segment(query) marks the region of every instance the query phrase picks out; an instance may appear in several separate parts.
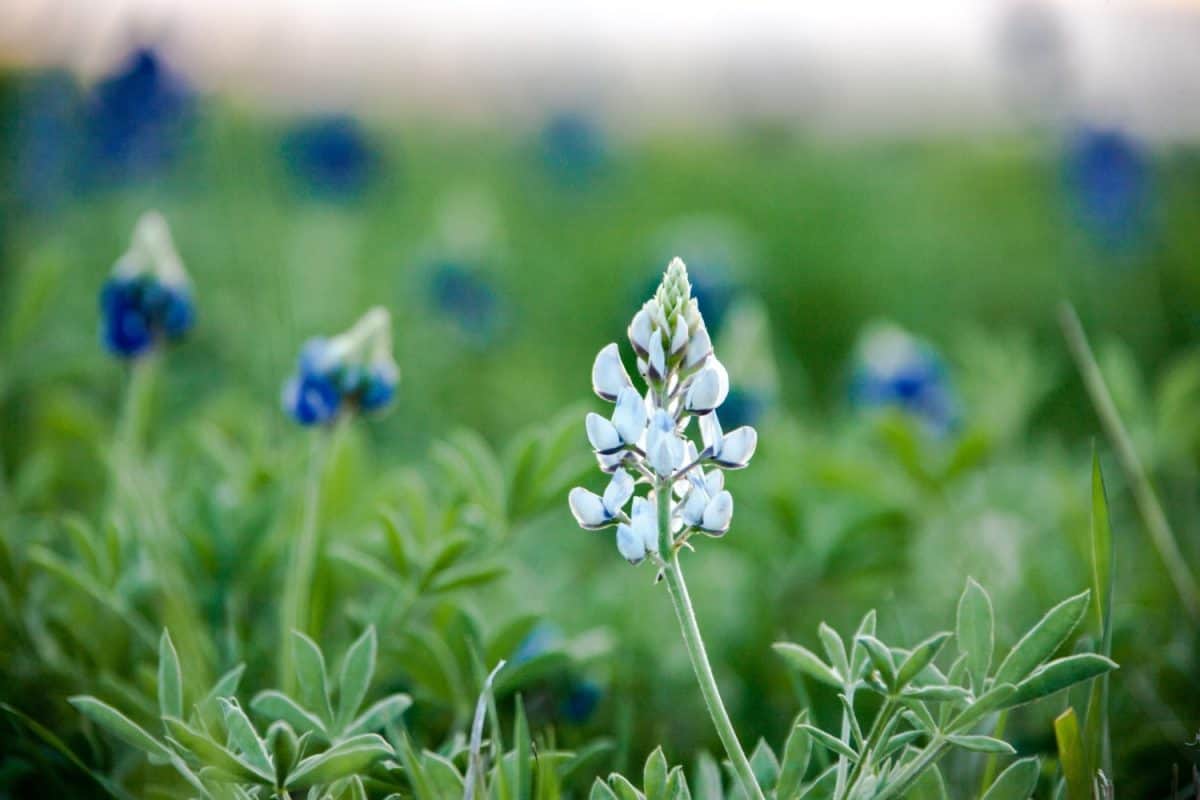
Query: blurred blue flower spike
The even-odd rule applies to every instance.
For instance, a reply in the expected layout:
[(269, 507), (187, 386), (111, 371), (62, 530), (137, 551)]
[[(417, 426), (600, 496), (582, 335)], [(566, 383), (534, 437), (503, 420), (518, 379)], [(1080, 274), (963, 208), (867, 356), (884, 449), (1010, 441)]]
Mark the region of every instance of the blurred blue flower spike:
[(432, 303), (435, 309), (450, 320), (469, 341), (481, 344), (492, 341), (499, 328), (502, 316), (500, 299), (495, 287), (482, 268), (466, 259), (444, 257), (433, 260), (429, 290)]
[(1124, 252), (1138, 249), (1147, 239), (1150, 229), (1152, 185), (1148, 154), (1137, 140), (1122, 131), (1112, 128), (1085, 127), (1076, 133), (1068, 147), (1064, 176), (1073, 212), (1080, 226), (1100, 247)]
[(562, 632), (557, 626), (543, 621), (534, 626), (522, 640), (510, 657), (509, 662), (514, 666), (526, 663), (537, 657), (559, 648), (564, 644), (564, 638)]
[(91, 93), (86, 110), (88, 137), (92, 157), (89, 164), (97, 179), (137, 178), (156, 173), (170, 164), (179, 152), (181, 143), (194, 118), (195, 96), (180, 76), (173, 72), (154, 49), (142, 48), (132, 53), (116, 72), (96, 85)]
[(376, 307), (367, 312), (353, 327), (338, 336), (310, 339), (302, 348), (296, 371), (286, 382), (282, 394), (282, 407), (295, 421), (304, 426), (323, 425), (333, 422), (343, 411), (368, 413), (378, 411), (387, 406), (394, 397), (399, 378), (399, 371), (392, 354), (391, 318), (386, 309)]
[(603, 689), (595, 682), (587, 678), (572, 680), (561, 703), (561, 714), (569, 721), (576, 724), (584, 724), (591, 718), (603, 697)]
[(136, 225), (130, 247), (117, 261), (100, 294), (101, 338), (111, 353), (123, 358), (134, 358), (150, 352), (162, 341), (174, 341), (183, 337), (194, 325), (195, 313), (188, 276), (176, 251), (166, 222), (162, 215), (152, 211), (143, 215)]
[(308, 119), (298, 124), (283, 137), (282, 153), (291, 174), (304, 189), (319, 199), (346, 201), (360, 198), (369, 187), (379, 167), (380, 159), (367, 134), (355, 118), (342, 115), (333, 115)]
[(863, 333), (858, 346), (850, 384), (850, 400), (855, 407), (866, 411), (889, 408), (899, 409), (921, 421), (931, 432), (942, 434), (952, 429), (956, 422), (956, 404), (944, 362), (936, 350), (899, 327), (889, 323), (874, 323)]
[(540, 155), (545, 170), (559, 185), (572, 188), (585, 188), (602, 172), (608, 160), (608, 153), (603, 130), (591, 119), (581, 112), (563, 112), (554, 115), (545, 123), (540, 135)]

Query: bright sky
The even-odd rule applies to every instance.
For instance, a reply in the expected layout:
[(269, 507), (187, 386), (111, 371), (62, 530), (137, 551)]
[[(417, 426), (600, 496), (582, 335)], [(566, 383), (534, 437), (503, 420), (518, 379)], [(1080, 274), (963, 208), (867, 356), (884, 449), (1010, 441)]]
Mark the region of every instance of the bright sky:
[[(1200, 0), (1058, 0), (910, 0), (664, 2), (529, 0), (502, 3), (471, 0), (409, 3), (386, 0), (6, 0), (0, 1), (0, 61), (66, 64), (88, 77), (103, 73), (135, 41), (162, 44), (169, 57), (205, 86), (288, 106), (358, 105), (378, 111), (522, 117), (548, 105), (589, 104), (632, 119), (696, 119), (730, 114), (818, 118), (834, 126), (975, 124), (1011, 113), (1012, 94), (1058, 70), (1067, 77), (1067, 94), (1052, 97), (1065, 114), (1113, 114), (1150, 132), (1200, 134)], [(1050, 21), (1052, 54), (1014, 56), (1003, 40), (1020, 14)]]

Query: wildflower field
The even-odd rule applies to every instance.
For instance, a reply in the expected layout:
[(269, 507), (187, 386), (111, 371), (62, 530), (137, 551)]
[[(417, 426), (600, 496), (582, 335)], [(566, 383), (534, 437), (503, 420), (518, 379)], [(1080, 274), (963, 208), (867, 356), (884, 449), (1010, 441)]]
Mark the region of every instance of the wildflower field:
[(696, 133), (621, 133), (576, 112), (530, 127), (281, 115), (187, 93), (145, 52), (88, 92), (56, 74), (0, 78), (0, 797), (668, 799), (1099, 798), (1193, 797), (1200, 746), (1200, 150), (1147, 143), (1108, 130), (837, 141), (771, 126)]

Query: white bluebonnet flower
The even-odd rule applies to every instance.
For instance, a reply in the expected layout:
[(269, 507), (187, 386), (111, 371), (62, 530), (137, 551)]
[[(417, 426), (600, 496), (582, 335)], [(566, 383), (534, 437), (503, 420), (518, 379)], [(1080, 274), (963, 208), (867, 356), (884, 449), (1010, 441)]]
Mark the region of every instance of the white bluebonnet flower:
[(148, 353), (163, 341), (174, 341), (183, 337), (193, 326), (195, 317), (189, 278), (175, 249), (166, 220), (158, 212), (150, 211), (142, 215), (135, 227), (130, 246), (117, 261), (101, 292), (100, 301), (102, 316), (101, 336), (106, 347), (115, 355), (125, 358), (134, 358)]
[[(592, 387), (599, 397), (616, 405), (611, 418), (590, 412), (586, 418), (587, 435), (603, 471), (615, 475), (602, 497), (578, 486), (569, 493), (569, 507), (582, 528), (597, 529), (615, 525), (618, 551), (633, 564), (650, 558), (661, 565), (696, 532), (719, 536), (729, 530), (733, 509), (733, 496), (725, 489), (722, 470), (746, 467), (758, 443), (755, 429), (744, 426), (724, 435), (716, 414), (731, 391), (727, 371), (713, 353), (712, 342), (692, 292), (684, 262), (674, 258), (653, 297), (636, 313), (627, 330), (646, 393), (639, 393), (621, 359), (617, 343), (608, 344), (597, 354), (592, 371)], [(692, 416), (699, 419), (700, 447), (688, 437)], [(664, 498), (667, 530), (660, 532), (658, 498)], [(648, 486), (646, 496), (634, 496), (639, 485)], [(626, 515), (625, 506), (632, 498), (632, 510)], [(672, 552), (659, 552), (669, 545)]]
[(850, 399), (855, 406), (864, 410), (895, 408), (913, 416), (935, 433), (945, 433), (956, 421), (956, 404), (944, 362), (935, 349), (896, 325), (888, 323), (874, 323), (864, 332), (858, 347), (850, 389)]
[(350, 330), (331, 338), (314, 338), (305, 343), (301, 352), (296, 373), (285, 383), (281, 401), (286, 412), (302, 425), (326, 424), (332, 421), (345, 409), (362, 412), (371, 412), (381, 409), (392, 401), (399, 378), (399, 370), (392, 355), (391, 318), (386, 309), (378, 307), (369, 310)]

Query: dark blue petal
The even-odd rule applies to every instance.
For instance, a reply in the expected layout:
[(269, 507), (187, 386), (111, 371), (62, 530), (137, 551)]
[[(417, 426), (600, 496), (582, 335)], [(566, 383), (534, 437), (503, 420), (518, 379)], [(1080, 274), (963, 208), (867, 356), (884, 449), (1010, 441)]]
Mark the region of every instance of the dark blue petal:
[(348, 200), (361, 196), (368, 187), (373, 175), (377, 172), (379, 159), (366, 134), (355, 118), (343, 116), (330, 116), (308, 120), (296, 126), (283, 138), (282, 153), (292, 175), (312, 194), (327, 199)]
[(288, 380), (283, 393), (283, 408), (296, 421), (302, 425), (308, 426), (327, 423), (337, 415), (342, 398), (333, 382), (323, 376), (305, 373), (301, 373)]
[(149, 350), (154, 342), (153, 330), (149, 319), (140, 308), (133, 306), (125, 306), (105, 313), (102, 322), (102, 340), (106, 347), (115, 355), (128, 358), (140, 355)]
[(366, 380), (359, 399), (360, 408), (366, 412), (377, 410), (387, 405), (394, 398), (396, 387), (396, 381), (394, 375), (377, 370), (373, 370), (367, 374)]
[(599, 685), (592, 681), (585, 679), (571, 683), (562, 704), (562, 712), (564, 717), (577, 724), (585, 723), (591, 718), (603, 696), (603, 691)]
[(165, 289), (162, 304), (159, 311), (162, 328), (168, 338), (176, 339), (181, 337), (193, 327), (195, 319), (195, 308), (189, 292), (183, 288)]

